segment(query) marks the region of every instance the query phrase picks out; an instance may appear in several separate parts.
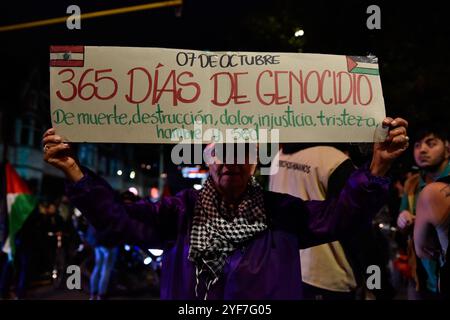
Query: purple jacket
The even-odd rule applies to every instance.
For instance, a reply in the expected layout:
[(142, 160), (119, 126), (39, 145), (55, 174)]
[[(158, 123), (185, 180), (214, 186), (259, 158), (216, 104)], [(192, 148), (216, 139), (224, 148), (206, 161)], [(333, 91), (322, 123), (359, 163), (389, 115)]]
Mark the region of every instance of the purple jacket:
[[(290, 195), (264, 191), (265, 208), (267, 216), (268, 228), (228, 257), (222, 277), (209, 290), (207, 299), (301, 299), (301, 277), (299, 248), (305, 248), (340, 239), (371, 219), (386, 201), (389, 179), (371, 176), (367, 170), (358, 170), (351, 177), (338, 198), (325, 201), (303, 201)], [(67, 184), (66, 191), (72, 202), (88, 219), (96, 228), (105, 232), (113, 239), (149, 248), (159, 248), (164, 250), (161, 284), (161, 299), (196, 299), (195, 290), (195, 265), (188, 260), (189, 242), (189, 235), (198, 192), (192, 189), (182, 191), (174, 197), (168, 197), (156, 204), (142, 201), (132, 205), (123, 206), (115, 197), (113, 190), (103, 179), (86, 170), (84, 178), (74, 184)], [(204, 289), (199, 285), (199, 297), (204, 297)]]

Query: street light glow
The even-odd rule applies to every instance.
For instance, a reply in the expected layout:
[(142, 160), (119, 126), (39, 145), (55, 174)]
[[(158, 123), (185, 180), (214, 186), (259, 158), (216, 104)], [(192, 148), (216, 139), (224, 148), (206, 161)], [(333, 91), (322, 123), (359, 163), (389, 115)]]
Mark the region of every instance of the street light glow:
[(137, 188), (133, 187), (131, 187), (127, 190), (129, 191), (135, 195), (136, 196), (138, 196), (138, 192)]
[(195, 190), (198, 190), (202, 189), (202, 185), (198, 184), (194, 184), (193, 187)]
[(149, 252), (156, 257), (158, 257), (162, 255), (163, 254), (163, 250), (157, 249), (148, 249)]
[(300, 37), (304, 35), (304, 30), (300, 29), (296, 31), (294, 35), (296, 37)]

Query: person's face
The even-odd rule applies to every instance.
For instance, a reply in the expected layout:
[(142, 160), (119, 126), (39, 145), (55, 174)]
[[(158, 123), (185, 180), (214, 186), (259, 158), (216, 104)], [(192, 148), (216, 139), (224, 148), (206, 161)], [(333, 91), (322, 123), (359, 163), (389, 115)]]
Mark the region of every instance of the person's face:
[(446, 143), (432, 134), (430, 134), (414, 144), (414, 157), (417, 164), (420, 168), (427, 169), (439, 167), (442, 163), (448, 159), (449, 155), (448, 146), (448, 142)]
[(250, 179), (254, 172), (257, 164), (211, 164), (209, 167), (209, 171), (212, 178), (217, 189), (222, 193), (227, 194), (231, 193), (240, 194), (244, 192)]
[[(216, 188), (223, 194), (229, 195), (232, 194), (236, 198), (244, 192), (251, 177), (254, 173), (256, 168), (256, 163), (251, 163), (247, 152), (246, 154), (244, 164), (232, 163), (225, 163), (216, 157), (214, 163), (209, 165), (209, 171)], [(235, 160), (238, 158), (235, 155)]]

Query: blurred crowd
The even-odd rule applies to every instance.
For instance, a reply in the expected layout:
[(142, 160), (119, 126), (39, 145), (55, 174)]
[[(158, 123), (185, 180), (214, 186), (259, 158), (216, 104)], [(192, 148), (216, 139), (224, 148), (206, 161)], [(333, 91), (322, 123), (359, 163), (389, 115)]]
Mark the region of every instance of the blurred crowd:
[[(137, 294), (157, 295), (161, 258), (159, 253), (155, 255), (147, 248), (142, 248), (125, 244), (118, 246), (110, 246), (94, 228), (89, 224), (80, 211), (73, 207), (65, 195), (54, 201), (42, 200), (28, 218), (15, 238), (16, 249), (13, 261), (9, 261), (8, 257), (4, 252), (0, 252), (0, 287), (1, 299), (26, 299), (34, 288), (46, 286), (51, 290), (60, 291), (62, 295), (67, 290), (66, 283), (68, 276), (67, 267), (71, 265), (81, 266), (81, 290), (91, 294), (91, 299), (104, 299), (112, 295), (125, 296), (131, 296)], [(140, 200), (138, 196), (127, 190), (117, 194), (125, 203)]]

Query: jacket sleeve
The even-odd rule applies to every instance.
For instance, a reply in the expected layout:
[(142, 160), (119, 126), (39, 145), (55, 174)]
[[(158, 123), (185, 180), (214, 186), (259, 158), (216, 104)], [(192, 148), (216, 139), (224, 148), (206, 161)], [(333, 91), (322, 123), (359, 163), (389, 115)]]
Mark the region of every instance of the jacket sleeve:
[(178, 226), (178, 221), (184, 210), (183, 204), (181, 198), (177, 197), (166, 197), (157, 203), (153, 203), (142, 201), (129, 205), (124, 205), (116, 195), (113, 190), (107, 182), (87, 169), (83, 168), (84, 177), (76, 183), (66, 183), (66, 192), (70, 200), (83, 214), (92, 225), (108, 237), (110, 241), (118, 244), (124, 242), (141, 246), (145, 246), (155, 248), (163, 248), (167, 243), (176, 239)]
[(299, 244), (301, 248), (305, 248), (342, 239), (349, 236), (360, 228), (370, 223), (375, 215), (387, 201), (390, 178), (372, 176), (367, 169), (359, 169), (352, 174), (340, 194), (324, 201), (312, 201), (298, 202), (300, 212), (305, 212), (300, 217)]
[(328, 180), (326, 199), (333, 197), (338, 196), (345, 185), (348, 179), (351, 175), (356, 169), (351, 160), (347, 159), (338, 166), (331, 174)]

